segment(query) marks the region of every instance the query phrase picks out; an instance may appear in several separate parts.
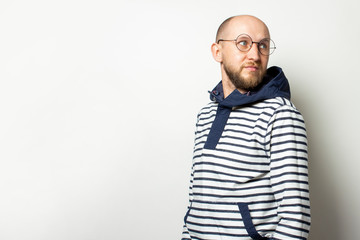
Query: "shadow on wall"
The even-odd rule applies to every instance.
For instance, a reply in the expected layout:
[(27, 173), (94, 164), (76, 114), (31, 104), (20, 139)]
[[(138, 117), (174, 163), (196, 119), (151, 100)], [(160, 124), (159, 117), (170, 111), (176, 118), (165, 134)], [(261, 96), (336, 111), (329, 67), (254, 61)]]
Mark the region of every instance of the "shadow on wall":
[(321, 114), (320, 107), (318, 107), (315, 97), (308, 92), (299, 92), (300, 89), (296, 89), (299, 97), (293, 94), (292, 101), (304, 116), (306, 124), (308, 139), (309, 167), (309, 174), (310, 196), (312, 221), (309, 240), (320, 240), (324, 239), (329, 240), (337, 240), (342, 239), (339, 221), (340, 207), (338, 201), (337, 191), (335, 188), (334, 179), (332, 175), (333, 170), (331, 164), (332, 156), (328, 142), (324, 133), (331, 130), (326, 129), (326, 122), (325, 115)]

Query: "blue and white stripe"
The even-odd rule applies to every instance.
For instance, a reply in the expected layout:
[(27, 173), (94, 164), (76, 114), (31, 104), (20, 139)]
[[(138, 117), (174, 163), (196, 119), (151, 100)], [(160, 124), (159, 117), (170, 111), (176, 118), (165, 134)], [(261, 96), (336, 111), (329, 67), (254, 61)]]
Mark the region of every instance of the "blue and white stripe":
[(206, 141), (215, 118), (218, 107), (216, 102), (210, 103), (199, 112), (196, 129), (193, 162), (190, 185), (190, 202), (188, 211), (185, 217), (185, 222), (182, 239), (195, 239), (214, 240), (223, 239), (307, 239), (310, 226), (310, 210), (308, 180), (307, 143), (305, 124), (301, 114), (289, 100), (281, 97), (277, 97), (242, 107), (233, 108), (218, 142), (214, 149), (204, 148)]

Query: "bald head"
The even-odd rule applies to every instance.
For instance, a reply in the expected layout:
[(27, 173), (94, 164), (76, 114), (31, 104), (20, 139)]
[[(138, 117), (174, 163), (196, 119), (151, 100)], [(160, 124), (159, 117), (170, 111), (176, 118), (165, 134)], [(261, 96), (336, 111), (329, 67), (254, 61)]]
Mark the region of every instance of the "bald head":
[[(225, 96), (231, 93), (234, 89), (238, 89), (241, 93), (245, 93), (254, 89), (261, 83), (266, 73), (269, 56), (266, 51), (270, 51), (271, 47), (266, 44), (270, 38), (269, 30), (263, 21), (253, 16), (245, 15), (241, 15), (226, 19), (219, 27), (216, 38), (216, 42), (211, 45), (212, 54), (215, 60), (220, 63), (223, 87)], [(243, 38), (237, 39), (241, 34), (244, 38), (246, 35), (246, 40)], [(236, 39), (240, 41), (231, 42)], [(242, 46), (249, 47), (246, 49)], [(250, 66), (254, 66), (253, 70)]]
[(237, 29), (241, 29), (248, 28), (253, 30), (257, 30), (265, 34), (270, 38), (269, 30), (268, 29), (265, 23), (259, 19), (253, 16), (247, 15), (240, 15), (238, 16), (234, 16), (227, 19), (219, 26), (216, 36), (216, 41), (217, 43), (219, 39), (228, 39), (235, 38), (238, 36), (233, 36), (235, 31), (239, 33), (237, 34), (245, 33), (243, 32), (238, 32)]

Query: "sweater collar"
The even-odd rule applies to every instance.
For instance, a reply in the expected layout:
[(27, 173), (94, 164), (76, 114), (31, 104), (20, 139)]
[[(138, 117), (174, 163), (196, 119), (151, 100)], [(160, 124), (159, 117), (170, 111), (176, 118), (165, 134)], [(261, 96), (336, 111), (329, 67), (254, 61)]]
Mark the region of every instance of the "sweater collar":
[(290, 87), (288, 81), (283, 72), (281, 68), (275, 66), (269, 68), (261, 84), (253, 91), (248, 92), (244, 94), (241, 93), (236, 89), (229, 95), (224, 99), (224, 97), (222, 81), (220, 81), (214, 89), (210, 92), (210, 99), (218, 103), (222, 106), (230, 108), (236, 107), (249, 104), (268, 99), (278, 97), (282, 97), (290, 99)]

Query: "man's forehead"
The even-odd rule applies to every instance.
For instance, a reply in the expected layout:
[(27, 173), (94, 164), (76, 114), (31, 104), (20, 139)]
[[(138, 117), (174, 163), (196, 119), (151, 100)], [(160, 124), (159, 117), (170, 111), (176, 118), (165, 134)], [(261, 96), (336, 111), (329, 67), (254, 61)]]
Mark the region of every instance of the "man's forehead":
[(240, 34), (245, 33), (251, 36), (252, 35), (255, 37), (269, 37), (269, 32), (267, 27), (264, 22), (263, 22), (259, 19), (255, 17), (249, 16), (240, 16), (233, 18), (226, 27), (224, 32), (227, 36), (231, 37), (235, 37)]

